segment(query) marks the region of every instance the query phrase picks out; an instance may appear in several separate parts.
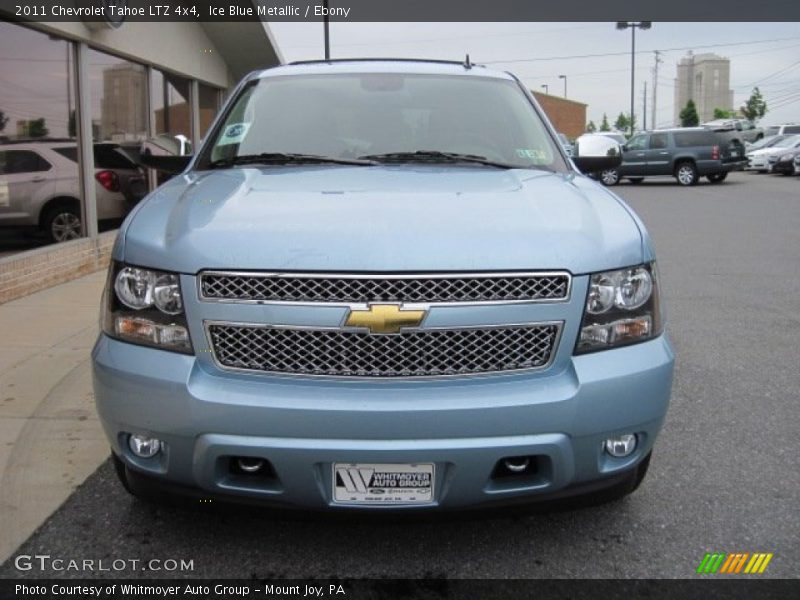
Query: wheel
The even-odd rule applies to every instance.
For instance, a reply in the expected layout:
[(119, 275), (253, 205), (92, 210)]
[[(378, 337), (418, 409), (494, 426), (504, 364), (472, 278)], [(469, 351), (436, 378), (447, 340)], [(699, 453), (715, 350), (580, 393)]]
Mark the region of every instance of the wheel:
[(691, 186), (696, 184), (698, 180), (697, 171), (693, 163), (689, 162), (683, 162), (676, 167), (675, 176), (679, 184), (686, 186)]
[(45, 233), (52, 242), (61, 242), (81, 238), (81, 223), (80, 214), (78, 209), (67, 205), (59, 205), (48, 210), (42, 221), (42, 227)]
[(615, 169), (609, 169), (601, 172), (600, 177), (602, 183), (607, 186), (611, 186), (615, 185), (619, 182), (620, 178), (619, 172)]
[(725, 180), (727, 176), (727, 172), (716, 173), (710, 174), (706, 176), (709, 182), (714, 183), (720, 183)]
[(796, 174), (796, 167), (792, 163), (787, 170), (781, 171), (782, 176), (790, 176)]
[(627, 177), (628, 181), (633, 184), (641, 184), (644, 179), (644, 177)]

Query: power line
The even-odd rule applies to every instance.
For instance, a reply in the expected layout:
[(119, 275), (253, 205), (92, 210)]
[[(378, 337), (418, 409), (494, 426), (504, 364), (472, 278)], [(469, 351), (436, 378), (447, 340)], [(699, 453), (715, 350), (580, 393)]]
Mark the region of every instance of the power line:
[[(554, 60), (562, 60), (616, 56), (627, 56), (631, 52), (614, 52), (612, 53), (604, 53), (577, 55), (554, 56), (534, 58), (486, 61), (482, 64), (516, 63), (523, 62), (534, 62)], [(721, 47), (728, 47), (785, 41), (798, 40), (800, 36), (781, 38), (766, 40), (756, 40), (744, 42), (736, 42), (689, 46), (661, 49), (658, 51), (665, 52), (702, 49)], [(642, 54), (654, 52), (656, 50), (638, 50), (636, 54)]]

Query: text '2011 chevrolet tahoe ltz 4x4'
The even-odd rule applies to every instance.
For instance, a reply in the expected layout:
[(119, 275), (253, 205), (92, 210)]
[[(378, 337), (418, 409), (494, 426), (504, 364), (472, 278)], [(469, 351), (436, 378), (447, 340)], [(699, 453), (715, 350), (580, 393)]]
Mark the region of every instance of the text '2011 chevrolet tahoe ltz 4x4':
[(332, 61), (284, 66), (250, 75), (236, 88), (195, 157), (157, 157), (180, 173), (149, 195), (124, 222), (116, 242), (103, 301), (102, 330), (92, 355), (96, 403), (122, 483), (136, 495), (166, 492), (306, 509), (431, 511), (629, 493), (641, 482), (669, 403), (674, 357), (664, 329), (654, 251), (642, 223), (618, 197), (577, 170), (597, 171), (619, 163), (617, 143), (604, 137), (596, 157), (584, 143), (571, 161), (534, 99), (514, 76), (474, 66), (427, 61)]

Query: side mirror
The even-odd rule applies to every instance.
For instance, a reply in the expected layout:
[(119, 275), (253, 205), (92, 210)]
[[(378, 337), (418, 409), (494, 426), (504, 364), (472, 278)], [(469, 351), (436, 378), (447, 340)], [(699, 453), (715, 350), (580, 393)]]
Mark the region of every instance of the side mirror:
[(180, 134), (173, 136), (169, 134), (160, 134), (143, 142), (140, 151), (140, 162), (143, 166), (172, 174), (180, 173), (187, 167), (192, 157), (192, 149), (190, 140), (185, 136)]
[(140, 164), (148, 168), (171, 174), (178, 174), (185, 170), (193, 156), (172, 156), (164, 155), (160, 156), (156, 155), (142, 154), (140, 158)]
[(618, 167), (622, 161), (622, 147), (614, 140), (605, 136), (596, 135), (579, 137), (575, 144), (575, 153), (572, 160), (578, 169), (583, 173), (595, 173)]

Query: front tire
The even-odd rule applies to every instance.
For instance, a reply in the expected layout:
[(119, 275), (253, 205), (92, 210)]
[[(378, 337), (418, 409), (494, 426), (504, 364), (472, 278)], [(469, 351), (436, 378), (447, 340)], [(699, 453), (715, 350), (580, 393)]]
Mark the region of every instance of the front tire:
[(613, 186), (619, 183), (620, 177), (619, 171), (616, 169), (609, 169), (601, 172), (600, 177), (602, 183), (606, 186)]
[(692, 186), (697, 184), (698, 180), (697, 170), (694, 164), (690, 162), (684, 162), (677, 165), (675, 172), (675, 177), (679, 184), (683, 186)]
[(707, 178), (709, 182), (714, 184), (723, 182), (727, 176), (727, 172), (721, 172), (719, 173), (715, 173), (707, 175)]

